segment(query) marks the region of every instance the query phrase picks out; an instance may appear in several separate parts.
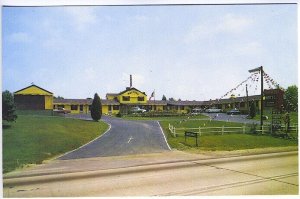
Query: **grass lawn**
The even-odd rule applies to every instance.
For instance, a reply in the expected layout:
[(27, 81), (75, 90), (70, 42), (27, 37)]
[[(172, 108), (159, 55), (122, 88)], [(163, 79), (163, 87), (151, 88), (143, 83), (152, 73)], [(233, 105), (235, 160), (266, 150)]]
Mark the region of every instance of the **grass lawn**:
[[(209, 135), (205, 134), (201, 136), (198, 143), (199, 147), (195, 147), (195, 138), (187, 138), (186, 143), (185, 140), (184, 135), (180, 134), (179, 136), (175, 137), (172, 136), (168, 128), (169, 123), (178, 128), (187, 127), (196, 128), (200, 126), (203, 127), (219, 127), (224, 126), (228, 127), (237, 126), (242, 126), (245, 124), (237, 123), (226, 122), (216, 121), (193, 121), (191, 120), (183, 122), (171, 120), (169, 121), (161, 121), (160, 123), (162, 127), (167, 138), (168, 142), (171, 147), (179, 150), (191, 152), (210, 151), (217, 151), (215, 150), (226, 151), (237, 150), (259, 148), (273, 147), (296, 146), (299, 144), (296, 140), (289, 140), (271, 137), (272, 136), (267, 136), (247, 134), (237, 133), (233, 133), (221, 135)], [(179, 133), (183, 133), (183, 131), (176, 131)], [(246, 128), (249, 129), (249, 127)]]
[(129, 120), (152, 120), (163, 121), (176, 120), (180, 120), (195, 119), (193, 120), (202, 119), (209, 119), (209, 117), (201, 114), (200, 115), (186, 116), (187, 115), (183, 116), (174, 116), (158, 117), (149, 117), (133, 116), (128, 116), (126, 115), (122, 116), (122, 119)]
[[(298, 122), (298, 113), (296, 112), (290, 112), (290, 120), (291, 124), (297, 124)], [(266, 121), (271, 122), (272, 120), (272, 115), (270, 111), (267, 111), (262, 114), (268, 117), (268, 120), (263, 120)], [(260, 121), (260, 114), (258, 114), (252, 119), (254, 119), (258, 121)]]
[(83, 121), (83, 120), (63, 118), (59, 117), (43, 116), (19, 115), (16, 123), (11, 123), (11, 127), (4, 127), (3, 132), (3, 172), (5, 173), (14, 170), (27, 164), (40, 164), (44, 160), (49, 159), (74, 149), (86, 143), (102, 134), (108, 129), (108, 125), (103, 122)]

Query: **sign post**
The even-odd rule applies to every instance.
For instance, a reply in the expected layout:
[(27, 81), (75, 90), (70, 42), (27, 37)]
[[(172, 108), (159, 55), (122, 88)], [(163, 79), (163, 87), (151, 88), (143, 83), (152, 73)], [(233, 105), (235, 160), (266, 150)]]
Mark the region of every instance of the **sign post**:
[(186, 137), (192, 137), (196, 138), (196, 145), (198, 148), (198, 133), (185, 131), (185, 143), (186, 141)]

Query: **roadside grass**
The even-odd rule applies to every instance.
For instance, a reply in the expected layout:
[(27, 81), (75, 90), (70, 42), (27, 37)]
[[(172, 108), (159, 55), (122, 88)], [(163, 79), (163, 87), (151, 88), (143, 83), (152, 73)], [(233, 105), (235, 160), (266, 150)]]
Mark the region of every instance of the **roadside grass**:
[[(185, 122), (179, 121), (169, 120), (171, 121), (161, 121), (160, 123), (166, 136), (168, 142), (171, 148), (174, 148), (178, 150), (196, 153), (199, 153), (205, 151), (227, 151), (249, 149), (260, 148), (275, 147), (294, 146), (298, 146), (298, 142), (295, 140), (291, 140), (276, 138), (270, 136), (264, 135), (258, 135), (246, 133), (247, 134), (239, 133), (224, 133), (224, 135), (218, 134), (205, 134), (198, 137), (198, 147), (196, 147), (196, 143), (195, 138), (187, 138), (186, 142), (182, 131), (175, 131), (181, 134), (176, 137), (172, 136), (168, 128), (169, 123), (177, 128), (187, 127), (190, 128), (205, 127), (220, 127), (224, 126), (229, 127), (240, 127), (245, 124), (239, 123), (216, 121), (194, 121), (190, 120)], [(248, 124), (247, 128), (248, 132), (250, 128)], [(197, 132), (197, 130), (194, 131)]]
[(102, 121), (98, 122), (88, 121), (58, 117), (44, 116), (20, 115), (15, 123), (8, 124), (4, 122), (2, 140), (3, 138), (3, 173), (5, 173), (23, 167), (28, 164), (40, 164), (44, 160), (52, 158), (69, 151), (77, 148), (82, 145), (99, 136), (108, 129), (108, 125)]
[[(290, 112), (290, 120), (291, 124), (297, 124), (298, 122), (298, 113), (296, 112)], [(272, 115), (270, 111), (266, 111), (263, 115), (268, 117), (268, 120), (264, 120), (264, 121), (271, 122), (272, 120)], [(256, 114), (256, 116), (252, 119), (259, 121), (260, 121), (260, 114)]]
[(129, 116), (126, 115), (122, 116), (122, 119), (129, 120), (150, 120), (161, 121), (178, 120), (187, 120), (189, 119), (194, 120), (205, 119), (209, 119), (209, 117), (201, 114), (199, 115), (194, 115), (174, 116), (157, 117), (150, 117), (134, 116), (131, 115)]

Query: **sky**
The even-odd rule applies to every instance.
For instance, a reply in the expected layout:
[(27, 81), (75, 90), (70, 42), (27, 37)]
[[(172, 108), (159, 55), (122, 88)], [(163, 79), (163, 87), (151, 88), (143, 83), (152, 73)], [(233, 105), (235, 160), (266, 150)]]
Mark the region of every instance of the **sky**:
[[(32, 83), (65, 98), (82, 98), (93, 97), (96, 92), (101, 98), (105, 98), (106, 93), (117, 93), (123, 91), (129, 84), (129, 75), (133, 74), (133, 86), (150, 96), (155, 89), (155, 97), (158, 101), (163, 96), (184, 100), (206, 100), (218, 98), (249, 77), (249, 70), (263, 65), (265, 71), (284, 88), (294, 84), (298, 85), (297, 50), (297, 5), (286, 4), (270, 5), (220, 5), (142, 6), (82, 6), (48, 7), (2, 7), (2, 90), (8, 90), (14, 92), (28, 86)], [(260, 94), (254, 87), (249, 94)], [(246, 94), (242, 90), (233, 94), (240, 95)]]

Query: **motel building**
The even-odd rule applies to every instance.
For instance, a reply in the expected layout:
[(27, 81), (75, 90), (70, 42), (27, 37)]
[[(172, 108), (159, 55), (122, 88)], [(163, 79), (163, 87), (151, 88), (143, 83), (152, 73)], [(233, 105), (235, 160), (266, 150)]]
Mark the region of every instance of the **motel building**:
[[(116, 114), (120, 113), (127, 114), (133, 107), (137, 107), (145, 109), (150, 112), (160, 112), (167, 111), (181, 114), (188, 113), (194, 108), (199, 108), (204, 109), (213, 107), (224, 110), (224, 111), (236, 108), (245, 113), (252, 102), (256, 103), (256, 107), (260, 110), (261, 104), (259, 95), (249, 96), (248, 99), (249, 103), (247, 107), (246, 97), (232, 97), (227, 99), (204, 101), (179, 101), (149, 100), (147, 94), (133, 87), (131, 82), (129, 87), (118, 93), (106, 93), (106, 99), (101, 99), (102, 109), (102, 113), (106, 115)], [(71, 114), (90, 114), (91, 106), (93, 100), (92, 98), (80, 99), (60, 99), (53, 97), (53, 93), (36, 85), (31, 85), (15, 92), (14, 93), (14, 99), (17, 111), (42, 111), (52, 113), (54, 109), (64, 108), (65, 110), (69, 110)]]

